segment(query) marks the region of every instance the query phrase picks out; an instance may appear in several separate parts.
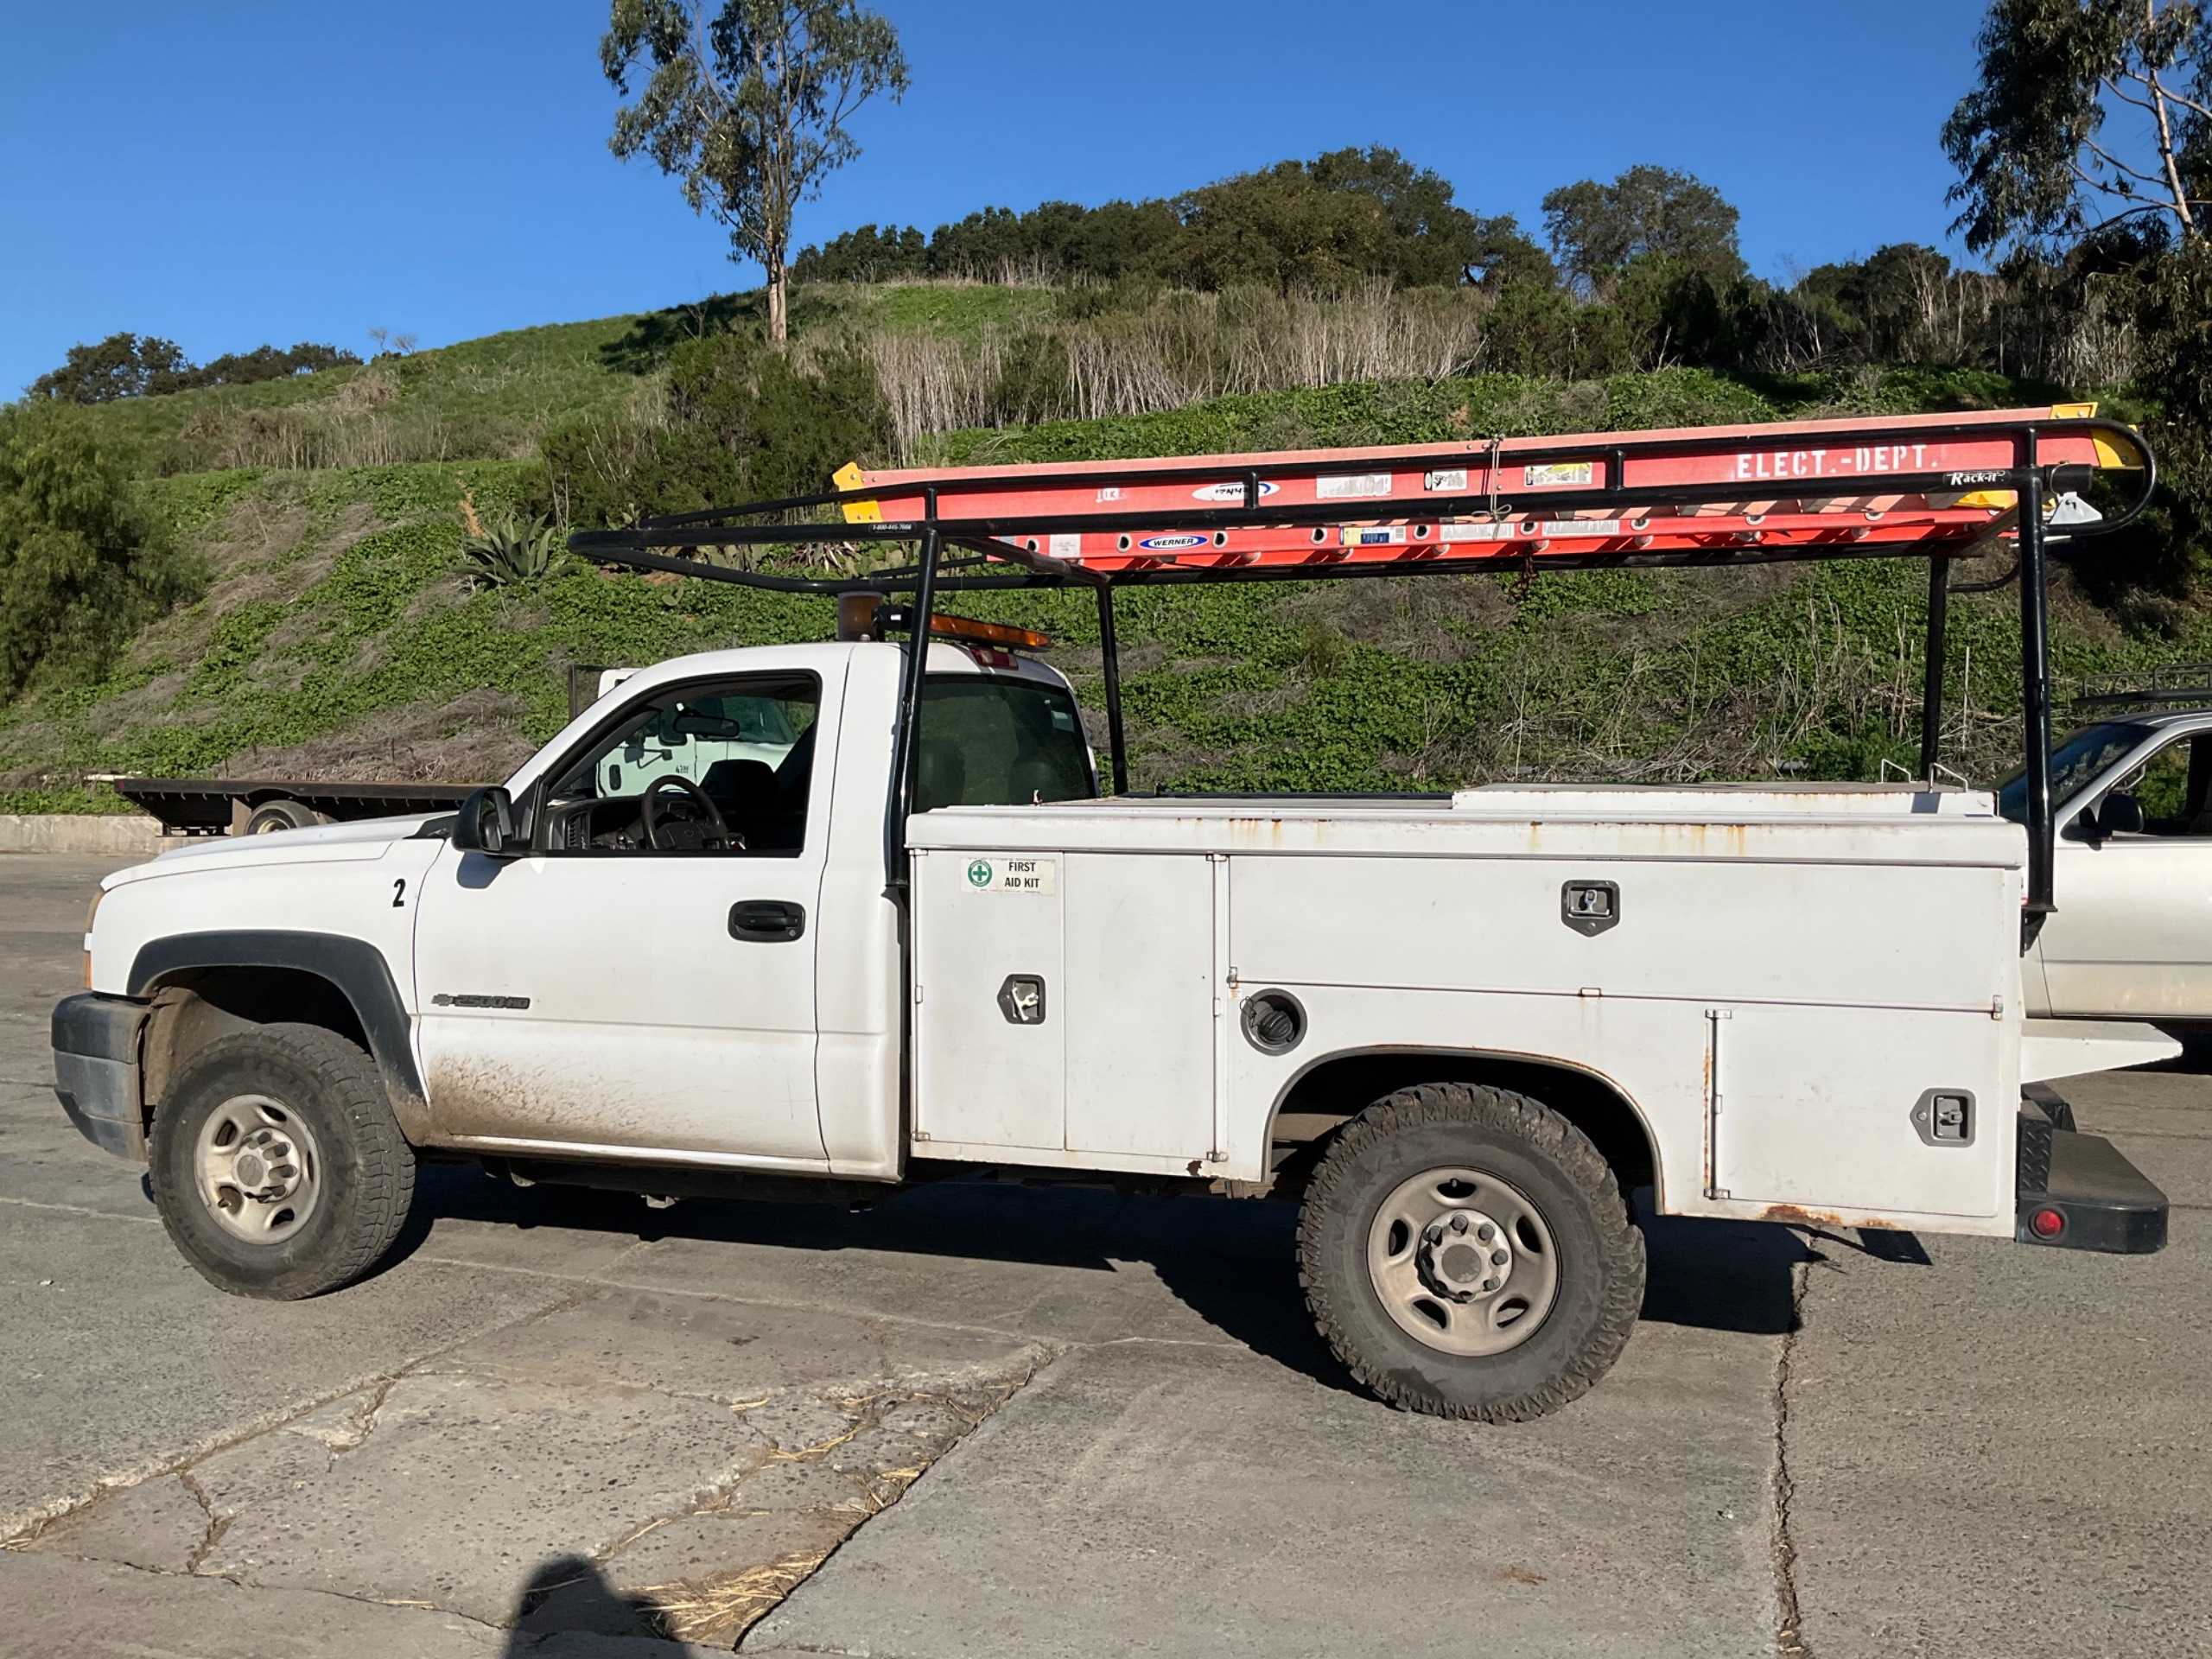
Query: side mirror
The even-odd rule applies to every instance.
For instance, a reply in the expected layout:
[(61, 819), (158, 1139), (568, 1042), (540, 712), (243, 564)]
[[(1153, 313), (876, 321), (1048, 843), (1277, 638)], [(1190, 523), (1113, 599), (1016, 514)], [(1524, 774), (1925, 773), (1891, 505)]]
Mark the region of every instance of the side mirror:
[(454, 847), (463, 851), (480, 853), (491, 857), (514, 857), (524, 850), (517, 842), (512, 798), (505, 787), (493, 786), (480, 789), (469, 794), (461, 807), (450, 839)]
[(2097, 823), (2100, 834), (2106, 836), (2121, 834), (2140, 835), (2146, 832), (2147, 818), (2139, 798), (2131, 793), (2116, 791), (2105, 797), (2097, 808)]

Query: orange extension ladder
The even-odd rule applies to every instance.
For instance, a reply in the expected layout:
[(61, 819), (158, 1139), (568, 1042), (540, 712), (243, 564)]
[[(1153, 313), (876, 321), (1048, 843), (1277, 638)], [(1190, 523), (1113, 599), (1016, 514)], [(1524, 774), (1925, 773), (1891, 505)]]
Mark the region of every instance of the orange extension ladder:
[(2035, 409), (1494, 440), (1484, 442), (927, 469), (841, 469), (836, 480), (846, 522), (883, 529), (935, 518), (970, 547), (995, 541), (1029, 556), (1122, 579), (1154, 573), (1295, 569), (1319, 576), (1345, 566), (1503, 563), (1713, 563), (1929, 549), (1929, 543), (1970, 543), (2005, 527), (2016, 498), (2004, 485), (2020, 465), (2143, 467), (2126, 428), (2093, 420), (2093, 404)]

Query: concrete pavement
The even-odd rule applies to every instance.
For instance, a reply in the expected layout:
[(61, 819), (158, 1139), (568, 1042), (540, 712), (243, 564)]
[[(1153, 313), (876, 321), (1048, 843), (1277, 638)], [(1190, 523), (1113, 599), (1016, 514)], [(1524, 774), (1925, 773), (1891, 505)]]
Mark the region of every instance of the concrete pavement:
[(2212, 1243), (2212, 1080), (2185, 1070), (2090, 1080), (2068, 1092), (2183, 1205), (2164, 1255), (2128, 1261), (1956, 1240), (1659, 1224), (1645, 1319), (1615, 1374), (1567, 1413), (1517, 1429), (1471, 1429), (1390, 1412), (1346, 1385), (1305, 1324), (1281, 1208), (970, 1185), (913, 1192), (857, 1215), (816, 1206), (680, 1205), (501, 1186), (467, 1169), (435, 1168), (398, 1258), (365, 1285), (308, 1304), (255, 1304), (214, 1293), (174, 1255), (132, 1169), (81, 1142), (51, 1099), (45, 1014), (76, 982), (82, 909), (102, 862), (0, 857), (0, 1653), (621, 1655), (680, 1652), (669, 1633), (723, 1648), (891, 1656), (1403, 1652), (1764, 1654), (2191, 1652), (2212, 1644), (2212, 1449), (2202, 1421)]

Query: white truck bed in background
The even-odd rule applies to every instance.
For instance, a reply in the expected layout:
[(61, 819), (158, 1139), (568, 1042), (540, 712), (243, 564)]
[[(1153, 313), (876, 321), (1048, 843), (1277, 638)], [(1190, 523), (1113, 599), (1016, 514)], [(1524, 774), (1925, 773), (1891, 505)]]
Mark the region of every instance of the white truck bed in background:
[[(1654, 1147), (1664, 1210), (1756, 1217), (1792, 1210), (1864, 1224), (1940, 1219), (1948, 1230), (2011, 1235), (2021, 1007), (2018, 941), (2025, 838), (1979, 793), (1831, 790), (1483, 790), (1442, 801), (1159, 798), (937, 810), (911, 821), (916, 865), (917, 1154), (1259, 1179), (1268, 1169), (1271, 1117), (1294, 1081), (1331, 1054), (1381, 1045), (1550, 1059), (1604, 1078), (1635, 1108)], [(1243, 999), (1274, 988), (1299, 1000), (1308, 1029), (1289, 1053), (1264, 1053), (1243, 1035)], [(1974, 1122), (1965, 1140), (1931, 1141), (1924, 1125), (1931, 1090), (1967, 1096)], [(998, 1001), (1010, 974), (1045, 982), (1047, 1019), (1013, 1024)], [(1611, 919), (1580, 925), (1567, 914), (1570, 888), (1611, 888)]]

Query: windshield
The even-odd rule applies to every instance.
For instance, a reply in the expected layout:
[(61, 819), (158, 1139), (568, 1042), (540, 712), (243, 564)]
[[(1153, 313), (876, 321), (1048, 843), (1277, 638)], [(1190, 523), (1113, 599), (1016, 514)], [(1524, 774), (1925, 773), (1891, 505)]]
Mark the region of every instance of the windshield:
[(1064, 687), (1034, 682), (969, 676), (931, 676), (924, 687), (919, 727), (914, 810), (925, 811), (945, 805), (1028, 804), (1091, 798), (1097, 793), (1088, 744), (1074, 699)]
[[(2089, 782), (2146, 739), (2148, 728), (2136, 724), (2112, 722), (2088, 727), (2069, 736), (2054, 750), (2051, 760), (2051, 796), (2054, 812), (2060, 810)], [(2000, 815), (2017, 823), (2026, 822), (2026, 786), (2024, 771), (2007, 779), (1998, 789), (1998, 805)]]

